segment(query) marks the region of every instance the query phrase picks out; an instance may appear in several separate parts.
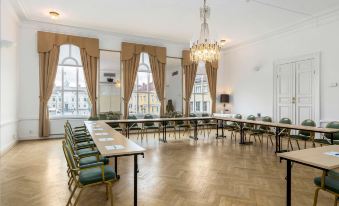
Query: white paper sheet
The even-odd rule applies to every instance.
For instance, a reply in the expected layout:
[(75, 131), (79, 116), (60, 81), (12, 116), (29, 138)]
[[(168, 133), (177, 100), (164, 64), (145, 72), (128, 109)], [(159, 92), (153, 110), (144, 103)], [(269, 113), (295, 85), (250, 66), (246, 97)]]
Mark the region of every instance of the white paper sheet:
[(106, 132), (102, 132), (100, 133), (95, 133), (95, 135), (100, 136), (105, 136), (110, 134)]
[(98, 140), (101, 142), (112, 141), (115, 139), (113, 138), (99, 138)]
[(329, 152), (325, 152), (324, 154), (331, 156), (339, 157), (339, 152), (331, 151)]
[(109, 146), (105, 146), (106, 150), (120, 150), (126, 148), (124, 146), (120, 145), (111, 145)]

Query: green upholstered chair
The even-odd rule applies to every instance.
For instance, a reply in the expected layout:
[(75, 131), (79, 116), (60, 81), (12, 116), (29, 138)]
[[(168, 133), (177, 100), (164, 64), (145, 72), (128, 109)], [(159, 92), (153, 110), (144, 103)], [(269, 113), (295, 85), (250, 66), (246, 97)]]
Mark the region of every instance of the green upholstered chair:
[[(254, 130), (255, 130), (255, 125), (250, 123), (246, 123), (245, 122), (244, 126), (243, 130), (244, 128), (245, 137), (246, 139), (246, 134), (249, 134), (249, 137), (253, 136), (256, 142), (256, 137), (258, 136), (260, 142), (261, 142), (260, 138)], [(256, 119), (257, 118), (253, 115), (249, 115), (246, 119), (248, 120), (255, 121)]]
[[(314, 139), (314, 142), (319, 143), (322, 145), (323, 144), (331, 144), (331, 136), (328, 134), (323, 135), (320, 139)], [(339, 129), (339, 122), (337, 121), (332, 121), (334, 122), (329, 122), (326, 126), (326, 128)], [(339, 144), (339, 133), (334, 133), (333, 138), (333, 143), (335, 144)]]
[[(266, 136), (267, 134), (267, 148), (268, 146), (268, 140), (270, 139), (271, 144), (273, 147), (273, 142), (272, 137), (275, 133), (271, 131), (271, 127), (263, 125), (259, 125), (257, 129), (256, 127), (253, 131), (257, 135), (261, 135), (262, 140), (265, 134)], [(263, 116), (265, 117), (262, 117), (261, 121), (266, 122), (272, 122), (272, 118), (268, 116)]]
[[(111, 127), (117, 131), (122, 132), (123, 130), (120, 126), (120, 124), (115, 122), (108, 122), (107, 124)], [(119, 116), (115, 115), (110, 115), (112, 116), (109, 116), (108, 120), (119, 120)]]
[[(283, 129), (282, 132), (281, 130), (279, 135), (283, 138), (284, 137), (288, 139), (287, 150), (289, 150), (289, 146), (291, 146), (292, 151), (293, 149), (292, 143), (290, 137), (290, 131), (292, 130), (288, 129)], [(286, 117), (282, 118), (279, 121), (279, 123), (284, 124), (292, 124), (292, 121), (288, 118), (284, 118)]]
[[(170, 121), (163, 121), (165, 122), (161, 122), (159, 123), (160, 127), (161, 128), (166, 127), (166, 131), (168, 129), (172, 129), (174, 131), (174, 135), (176, 139), (176, 132), (174, 123)], [(161, 115), (160, 118), (172, 118), (172, 116), (168, 114), (164, 114), (166, 115)], [(170, 136), (170, 133), (167, 134)]]
[(107, 114), (105, 113), (100, 113), (99, 115), (99, 119), (102, 120), (107, 120), (108, 118)]
[(314, 183), (317, 187), (315, 191), (314, 200), (313, 206), (317, 206), (317, 202), (319, 190), (322, 190), (330, 193), (334, 195), (334, 206), (337, 206), (337, 202), (339, 197), (339, 173), (338, 173), (334, 171), (329, 171), (328, 174), (324, 171), (321, 177), (318, 177), (314, 178)]
[[(207, 120), (202, 120), (200, 123), (200, 124), (202, 127), (204, 131), (204, 137), (205, 135), (205, 129), (207, 129), (208, 136), (209, 136), (213, 128), (216, 128), (217, 123), (214, 121), (210, 119), (205, 119)], [(202, 113), (202, 117), (208, 117), (211, 116), (207, 113)]]
[[(160, 139), (160, 129), (158, 125), (157, 125), (153, 122), (145, 122), (143, 125), (143, 129), (146, 134), (149, 130), (153, 130), (154, 134), (154, 137), (155, 139), (155, 135), (157, 132)], [(146, 114), (144, 117), (144, 119), (154, 119), (154, 117), (150, 114)]]
[[(141, 133), (142, 129), (143, 128), (139, 127), (138, 123), (128, 123), (128, 127), (130, 131), (137, 131), (137, 135), (139, 136), (137, 136), (138, 138)], [(134, 115), (130, 115), (129, 114), (128, 119), (135, 120), (138, 118)]]
[[(236, 138), (236, 133), (240, 131), (240, 128), (239, 123), (235, 122), (226, 122), (225, 126), (224, 124), (224, 129), (226, 129), (226, 130), (231, 132), (231, 139), (232, 139), (234, 135), (235, 140)], [(241, 114), (237, 114), (232, 118), (238, 119), (242, 119), (242, 115)]]
[(95, 116), (91, 116), (87, 119), (90, 121), (98, 121), (99, 119), (99, 117)]
[[(116, 175), (113, 168), (108, 165), (106, 165), (102, 162), (98, 162), (84, 165), (80, 166), (72, 153), (72, 149), (66, 144), (63, 144), (63, 149), (69, 171), (75, 185), (73, 189), (66, 205), (72, 205), (76, 206), (82, 193), (84, 189), (94, 185), (105, 184), (106, 188), (106, 195), (107, 199), (110, 199), (111, 206), (113, 206), (112, 184), (116, 181)], [(73, 196), (74, 196), (77, 189), (80, 189), (78, 196), (75, 199), (74, 203), (72, 203)]]
[[(180, 130), (182, 129), (184, 130), (184, 134), (190, 127), (190, 126), (191, 125), (186, 122), (182, 120), (176, 120), (175, 123), (175, 128), (178, 129), (179, 135), (179, 139), (180, 137)], [(175, 118), (181, 118), (184, 116), (180, 113), (177, 113), (175, 116)]]
[[(312, 140), (314, 137), (314, 133), (307, 131), (300, 130), (299, 129), (298, 134), (294, 135), (290, 135), (291, 140), (292, 139), (295, 139), (296, 142), (299, 150), (300, 150), (299, 140), (303, 140), (304, 142), (304, 149), (306, 149), (306, 144), (308, 140)], [(316, 123), (312, 120), (310, 119), (306, 119), (300, 124), (303, 126), (305, 126), (316, 127)]]

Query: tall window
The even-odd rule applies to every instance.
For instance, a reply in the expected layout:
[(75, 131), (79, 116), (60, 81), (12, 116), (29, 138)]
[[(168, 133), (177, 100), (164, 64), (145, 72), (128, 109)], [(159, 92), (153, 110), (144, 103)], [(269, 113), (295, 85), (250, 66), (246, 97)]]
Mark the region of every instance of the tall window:
[(150, 68), (149, 57), (147, 53), (141, 53), (139, 66), (135, 83), (132, 95), (129, 104), (129, 113), (134, 114), (138, 116), (142, 116), (147, 114), (159, 115), (160, 111), (160, 103), (157, 96), (154, 84), (152, 73)]
[(49, 112), (50, 116), (89, 116), (91, 111), (91, 105), (88, 96), (86, 82), (84, 76), (79, 47), (69, 44), (65, 44), (60, 47), (59, 61), (57, 71), (53, 92), (49, 100), (48, 105)]
[(211, 100), (209, 91), (207, 75), (205, 74), (197, 74), (196, 76), (192, 94), (190, 101), (190, 112), (193, 113), (211, 113)]

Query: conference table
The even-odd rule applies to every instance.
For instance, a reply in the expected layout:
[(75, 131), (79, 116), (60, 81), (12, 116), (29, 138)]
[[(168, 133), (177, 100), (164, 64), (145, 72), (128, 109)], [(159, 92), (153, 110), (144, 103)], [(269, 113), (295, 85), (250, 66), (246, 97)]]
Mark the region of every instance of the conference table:
[[(275, 148), (276, 153), (285, 152), (282, 150), (281, 139), (281, 135), (279, 134), (285, 130), (299, 130), (306, 131), (314, 133), (318, 133), (329, 134), (330, 142), (331, 140), (330, 144), (333, 144), (334, 136), (334, 134), (339, 132), (339, 129), (314, 127), (298, 125), (269, 122), (260, 121), (252, 120), (240, 119), (225, 117), (214, 117), (217, 121), (221, 121), (222, 129), (223, 130), (224, 125), (224, 121), (234, 122), (238, 124), (240, 136), (240, 144), (246, 145), (247, 144), (251, 144), (251, 142), (245, 142), (244, 125), (247, 124), (258, 125), (267, 126), (273, 128), (275, 128), (275, 135), (276, 143)], [(218, 136), (219, 125), (218, 123), (217, 126), (217, 134)]]
[(117, 179), (121, 178), (118, 174), (117, 165), (117, 158), (125, 156), (134, 156), (134, 206), (138, 205), (137, 204), (137, 183), (138, 163), (138, 156), (140, 155), (144, 156), (145, 149), (128, 139), (123, 135), (109, 126), (109, 125), (102, 121), (85, 121), (85, 125), (95, 144), (98, 150), (102, 156), (110, 158), (113, 157), (115, 158), (115, 171)]
[(287, 165), (286, 170), (287, 170), (286, 175), (286, 205), (291, 206), (291, 189), (292, 163), (296, 163), (322, 170), (323, 172), (322, 181), (324, 181), (323, 177), (324, 178), (328, 171), (339, 168), (339, 157), (332, 152), (339, 153), (339, 145), (331, 145), (329, 146), (319, 147), (295, 151), (282, 153), (278, 154), (281, 160), (286, 160)]
[(211, 117), (176, 117), (174, 118), (164, 118), (144, 119), (131, 119), (111, 120), (102, 120), (108, 123), (120, 123), (125, 124), (127, 138), (129, 138), (129, 132), (130, 128), (127, 124), (136, 123), (134, 124), (140, 123), (145, 124), (143, 123), (151, 122), (155, 122), (162, 123), (162, 137), (161, 141), (165, 143), (167, 142), (167, 126), (169, 122), (184, 121), (186, 121), (193, 122), (194, 134), (193, 136), (190, 136), (191, 139), (198, 140), (198, 121), (208, 120), (212, 120), (215, 118)]

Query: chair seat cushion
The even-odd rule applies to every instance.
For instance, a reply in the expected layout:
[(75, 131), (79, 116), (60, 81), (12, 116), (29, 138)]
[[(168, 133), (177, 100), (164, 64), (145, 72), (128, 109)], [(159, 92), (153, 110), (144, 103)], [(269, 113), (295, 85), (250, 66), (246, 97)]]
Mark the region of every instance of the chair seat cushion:
[[(325, 188), (331, 191), (339, 194), (339, 178), (337, 177), (330, 176), (326, 176), (325, 179)], [(320, 187), (321, 185), (321, 177), (317, 177), (315, 178), (314, 179), (314, 183), (318, 186)]]
[[(98, 162), (97, 159), (97, 157), (95, 156), (91, 156), (89, 157), (81, 158), (79, 162), (80, 166), (85, 165), (86, 165)], [(107, 164), (109, 163), (109, 159), (104, 157), (100, 157), (99, 160), (99, 162), (104, 162), (102, 163)]]
[(114, 127), (116, 128), (112, 128), (117, 131), (122, 131), (123, 129), (119, 127)]
[(141, 130), (141, 127), (140, 127), (134, 126), (136, 127), (130, 127), (129, 130)]
[(99, 151), (95, 149), (96, 150), (92, 150), (91, 148), (87, 148), (85, 149), (81, 149), (76, 151), (77, 155), (81, 156), (80, 157), (84, 156), (88, 156), (97, 155), (95, 154), (99, 153)]
[(186, 128), (191, 126), (188, 124), (180, 124), (182, 125), (177, 125), (177, 127), (181, 128), (185, 127)]
[(300, 135), (290, 135), (291, 138), (301, 140), (309, 140), (310, 138), (310, 136), (307, 136), (299, 134)]
[(75, 144), (78, 146), (76, 147), (82, 148), (86, 148), (95, 146), (94, 142), (92, 141), (88, 141), (90, 142), (82, 142)]
[[(102, 182), (103, 181), (101, 167), (94, 167), (96, 168), (84, 169), (86, 170), (81, 170), (79, 176), (79, 180), (82, 185), (86, 185), (94, 183)], [(105, 180), (113, 180), (115, 177), (116, 176), (114, 171), (112, 167), (108, 166), (104, 166), (104, 172)]]

